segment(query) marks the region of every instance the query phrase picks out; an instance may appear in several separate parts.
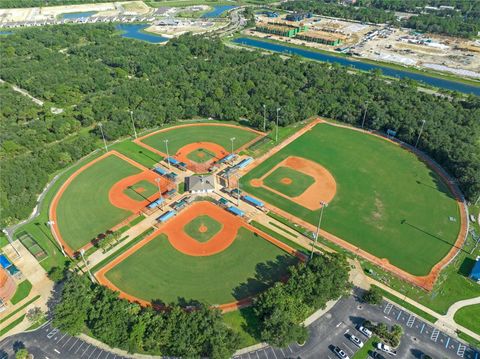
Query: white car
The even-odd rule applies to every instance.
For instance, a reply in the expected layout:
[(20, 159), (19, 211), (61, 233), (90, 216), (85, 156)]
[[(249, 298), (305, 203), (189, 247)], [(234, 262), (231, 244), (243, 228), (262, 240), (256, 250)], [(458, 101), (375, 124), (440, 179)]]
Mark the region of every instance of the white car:
[(48, 333), (47, 338), (50, 339), (56, 335), (59, 331), (59, 329), (55, 328), (53, 330)]
[(364, 345), (364, 343), (357, 337), (353, 335), (350, 335), (349, 337), (350, 341), (351, 341), (357, 346), (360, 348), (362, 348)]
[(371, 338), (373, 334), (370, 330), (362, 326), (359, 326), (358, 329), (358, 331), (365, 335), (366, 337)]
[(348, 355), (343, 350), (336, 346), (333, 350), (333, 351), (339, 358), (344, 359), (350, 359)]
[(395, 356), (397, 355), (397, 351), (392, 348), (388, 346), (381, 342), (377, 344), (377, 349), (378, 349), (390, 355)]

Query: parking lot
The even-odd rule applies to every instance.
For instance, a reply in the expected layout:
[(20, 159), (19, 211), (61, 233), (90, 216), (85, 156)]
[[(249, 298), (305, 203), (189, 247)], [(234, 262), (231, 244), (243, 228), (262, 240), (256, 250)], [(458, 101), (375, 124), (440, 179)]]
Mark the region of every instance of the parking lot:
[(351, 358), (359, 349), (348, 339), (347, 335), (352, 334), (364, 341), (368, 339), (355, 328), (366, 320), (384, 323), (388, 325), (400, 324), (404, 329), (404, 333), (401, 344), (398, 349), (396, 358), (420, 358), (422, 353), (428, 354), (434, 358), (457, 358), (480, 359), (479, 349), (474, 349), (445, 334), (419, 318), (386, 301), (380, 306), (370, 306), (360, 302), (355, 297), (343, 298), (327, 313), (309, 327), (310, 339), (302, 346), (294, 344), (282, 349), (267, 347), (235, 357), (240, 359), (255, 359), (308, 358), (324, 358), (333, 359), (338, 357), (332, 352), (332, 346), (339, 346)]

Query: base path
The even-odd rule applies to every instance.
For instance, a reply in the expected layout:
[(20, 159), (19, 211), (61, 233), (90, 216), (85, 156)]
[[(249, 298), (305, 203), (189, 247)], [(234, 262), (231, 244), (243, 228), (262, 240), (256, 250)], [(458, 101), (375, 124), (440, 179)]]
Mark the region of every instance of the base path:
[[(432, 268), (429, 274), (425, 276), (415, 276), (391, 264), (387, 259), (377, 257), (350, 243), (343, 239), (338, 237), (331, 233), (321, 230), (320, 235), (327, 240), (339, 245), (351, 252), (364, 258), (404, 280), (428, 291), (432, 290), (437, 279), (442, 269), (453, 259), (464, 244), (468, 232), (467, 211), (463, 196), (455, 183), (441, 167), (426, 155), (406, 144), (386, 138), (382, 135), (344, 125), (335, 124), (322, 119), (318, 118), (293, 135), (264, 155), (256, 159), (252, 165), (247, 168), (244, 172), (250, 171), (254, 168), (298, 138), (315, 126), (320, 123), (324, 123), (328, 125), (340, 127), (379, 137), (414, 153), (440, 176), (455, 197), (459, 208), (460, 218), (460, 229), (456, 241), (446, 256)], [(266, 208), (307, 229), (312, 232), (316, 232), (316, 227), (310, 223), (303, 220), (273, 205), (266, 203)], [(262, 180), (258, 179), (251, 184), (257, 186), (263, 186)]]
[[(287, 199), (291, 200), (300, 205), (312, 211), (320, 209), (321, 202), (329, 203), (334, 197), (336, 193), (336, 182), (332, 174), (322, 166), (315, 162), (304, 158), (293, 156), (289, 156), (271, 169), (259, 179), (254, 179), (250, 182), (252, 186), (263, 187), (272, 192)], [(263, 180), (280, 167), (287, 167), (308, 175), (314, 178), (315, 182), (304, 191), (301, 195), (294, 197), (290, 197), (266, 185)], [(290, 178), (283, 178), (282, 183), (288, 184), (293, 182)]]
[[(202, 256), (213, 255), (222, 251), (229, 247), (235, 239), (239, 228), (243, 227), (257, 234), (264, 239), (303, 261), (306, 259), (305, 255), (280, 241), (259, 230), (223, 209), (211, 202), (201, 201), (192, 204), (166, 223), (162, 225), (154, 232), (138, 243), (133, 246), (117, 257), (94, 274), (100, 284), (104, 285), (115, 291), (120, 292), (120, 297), (129, 300), (133, 302), (137, 302), (144, 306), (151, 305), (151, 302), (131, 295), (123, 291), (106, 278), (106, 273), (138, 250), (161, 234), (166, 234), (170, 243), (174, 248), (187, 255), (196, 256)], [(211, 239), (206, 242), (199, 242), (189, 236), (183, 232), (183, 227), (191, 221), (201, 215), (207, 215), (223, 224), (223, 229)], [(225, 312), (235, 310), (250, 305), (252, 301), (251, 296), (237, 301), (215, 306)]]
[[(175, 156), (176, 159), (187, 164), (187, 168), (196, 173), (208, 172), (208, 170), (213, 164), (213, 163), (226, 156), (228, 153), (224, 148), (224, 147), (212, 142), (196, 142), (184, 146), (178, 150)], [(200, 149), (206, 150), (214, 156), (211, 160), (202, 163), (198, 163), (189, 159), (188, 156), (191, 153)]]

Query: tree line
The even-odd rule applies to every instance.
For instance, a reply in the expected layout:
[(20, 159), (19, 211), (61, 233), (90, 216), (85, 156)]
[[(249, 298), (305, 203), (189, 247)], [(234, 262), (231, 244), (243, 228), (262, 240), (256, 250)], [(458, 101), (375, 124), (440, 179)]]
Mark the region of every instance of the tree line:
[(36, 7), (55, 6), (64, 5), (88, 4), (97, 3), (102, 3), (109, 2), (106, 0), (0, 0), (0, 8), (13, 8)]
[[(480, 23), (477, 19), (480, 15), (480, 2), (463, 0), (415, 0), (411, 1), (395, 0), (361, 0), (352, 5), (346, 6), (335, 0), (301, 0), (285, 2), (281, 5), (283, 9), (294, 11), (309, 11), (326, 16), (336, 17), (364, 22), (377, 23), (386, 23), (396, 26), (406, 27), (418, 31), (465, 38), (474, 38), (480, 30)], [(394, 11), (408, 12), (414, 15), (399, 21), (395, 15)], [(449, 9), (426, 11), (425, 6), (437, 7), (442, 5), (455, 7), (454, 11)]]
[[(239, 334), (226, 325), (219, 310), (211, 308), (207, 304), (197, 303), (196, 308), (187, 310), (176, 304), (171, 304), (161, 310), (147, 307), (118, 298), (118, 294), (106, 287), (91, 283), (86, 275), (81, 276), (68, 271), (62, 293), (61, 300), (54, 310), (53, 325), (72, 335), (87, 332), (104, 343), (130, 352), (191, 358), (207, 357), (212, 358), (229, 358), (240, 345)], [(297, 340), (305, 341), (308, 337), (306, 330), (300, 323), (311, 313), (317, 309), (324, 308), (327, 301), (338, 298), (347, 293), (350, 287), (348, 280), (348, 265), (345, 257), (337, 254), (322, 256), (316, 256), (309, 262), (290, 267), (290, 278), (285, 284), (279, 283), (264, 293), (255, 301), (254, 311), (260, 324), (261, 336), (256, 339), (266, 341), (274, 345), (285, 346)], [(249, 328), (252, 332), (258, 328)]]
[[(132, 134), (130, 115), (132, 110), (137, 130), (156, 127), (180, 119), (199, 117), (212, 117), (219, 120), (248, 119), (252, 127), (263, 128), (263, 107), (265, 103), (270, 127), (274, 124), (276, 107), (282, 107), (280, 125), (288, 125), (312, 116), (323, 116), (354, 125), (361, 124), (367, 107), (365, 127), (378, 131), (395, 130), (400, 140), (414, 145), (423, 121), (427, 121), (419, 146), (456, 178), (467, 198), (474, 199), (480, 194), (480, 157), (477, 139), (480, 134), (480, 99), (450, 91), (448, 97), (417, 91), (417, 82), (411, 80), (385, 81), (380, 72), (354, 72), (340, 65), (307, 61), (295, 56), (286, 60), (278, 55), (263, 55), (258, 52), (229, 48), (219, 40), (187, 35), (172, 40), (162, 47), (135, 40), (118, 37), (113, 24), (85, 25), (62, 25), (18, 30), (2, 39), (0, 46), (0, 78), (18, 86), (46, 102), (43, 107), (25, 103), (23, 96), (5, 88), (0, 89), (2, 104), (0, 111), (1, 201), (0, 226), (25, 218), (34, 206), (36, 197), (53, 173), (91, 151), (101, 137), (98, 122), (102, 123), (107, 141)], [(63, 109), (62, 113), (51, 113), (52, 106)]]

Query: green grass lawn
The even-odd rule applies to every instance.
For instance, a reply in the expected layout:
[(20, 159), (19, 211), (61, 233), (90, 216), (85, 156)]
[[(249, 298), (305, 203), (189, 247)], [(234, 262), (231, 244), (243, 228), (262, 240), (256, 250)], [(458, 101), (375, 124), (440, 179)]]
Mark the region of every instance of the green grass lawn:
[(126, 189), (124, 192), (127, 196), (137, 201), (142, 201), (147, 199), (154, 194), (158, 193), (158, 189), (157, 185), (146, 180), (143, 180)]
[[(365, 342), (364, 341), (364, 346), (357, 351), (352, 358), (353, 359), (366, 359), (370, 358), (369, 354), (375, 352), (376, 348), (375, 349), (374, 343), (378, 343), (380, 341), (378, 337), (374, 336), (370, 338)], [(363, 340), (363, 338), (360, 339)]]
[(229, 127), (218, 125), (208, 126), (195, 126), (178, 128), (173, 127), (167, 131), (158, 133), (142, 140), (146, 144), (164, 153), (166, 152), (165, 144), (163, 140), (168, 139), (169, 154), (173, 155), (182, 147), (188, 144), (196, 142), (210, 142), (215, 143), (221, 146), (227, 151), (231, 151), (231, 143), (230, 138), (235, 137), (234, 146), (234, 150), (257, 137), (256, 134), (245, 129)]
[[(264, 184), (269, 187), (282, 193), (287, 196), (291, 197), (295, 197), (301, 195), (309, 187), (315, 182), (314, 178), (310, 176), (300, 172), (288, 167), (280, 167), (275, 169), (271, 174), (264, 179)], [(288, 184), (282, 182), (282, 179), (290, 179), (292, 183)]]
[(66, 189), (59, 201), (57, 209), (57, 223), (63, 239), (75, 250), (80, 248), (130, 215), (130, 212), (116, 207), (111, 204), (108, 197), (109, 191), (113, 184), (126, 177), (137, 174), (141, 171), (129, 163), (115, 156), (109, 156), (92, 165), (79, 174)]
[(480, 304), (476, 304), (478, 305), (473, 305), (464, 307), (460, 309), (455, 313), (454, 318), (455, 322), (476, 333), (480, 335)]
[(256, 344), (260, 342), (260, 335), (259, 330), (260, 324), (258, 319), (255, 315), (252, 307), (247, 307), (238, 310), (226, 313), (222, 316), (225, 323), (237, 333), (239, 334), (240, 338), (240, 343), (238, 348), (244, 348)]
[[(439, 177), (413, 154), (384, 140), (355, 131), (323, 124), (319, 124), (244, 176), (241, 181), (244, 190), (297, 216), (315, 225), (320, 212), (309, 210), (264, 188), (257, 188), (250, 186), (249, 181), (254, 178), (259, 178), (275, 165), (287, 157), (293, 155), (312, 160), (327, 168), (334, 177), (337, 184), (337, 193), (325, 213), (322, 224), (324, 229), (381, 258), (386, 258), (393, 264), (415, 275), (426, 275), (435, 263), (445, 256), (455, 241), (459, 228), (459, 211), (456, 203)], [(450, 222), (449, 216), (457, 218), (457, 222)]]
[(202, 148), (201, 148), (191, 152), (187, 155), (187, 158), (194, 162), (199, 163), (204, 163), (208, 161), (209, 161), (215, 157), (215, 155), (209, 151)]
[(30, 281), (26, 280), (25, 280), (18, 284), (18, 285), (15, 293), (11, 299), (11, 304), (14, 305), (18, 303), (29, 295), (32, 288), (32, 285)]
[[(205, 242), (209, 240), (220, 231), (223, 227), (223, 225), (207, 215), (203, 215), (197, 217), (187, 224), (185, 226), (183, 230), (191, 237), (200, 242)], [(205, 227), (202, 229), (206, 231), (201, 231), (202, 227)]]
[(191, 300), (198, 300), (213, 304), (220, 304), (234, 301), (259, 292), (263, 290), (286, 273), (287, 266), (294, 263), (296, 259), (270, 243), (241, 227), (236, 239), (226, 250), (214, 255), (202, 257), (187, 256), (173, 248), (165, 235), (160, 235), (106, 273), (106, 277), (119, 288), (128, 293), (145, 300), (154, 300), (159, 299), (167, 303), (174, 302), (187, 302)]
[(110, 146), (110, 149), (113, 149), (121, 153), (139, 163), (149, 168), (153, 168), (157, 163), (163, 160), (163, 157), (129, 140), (127, 140)]

